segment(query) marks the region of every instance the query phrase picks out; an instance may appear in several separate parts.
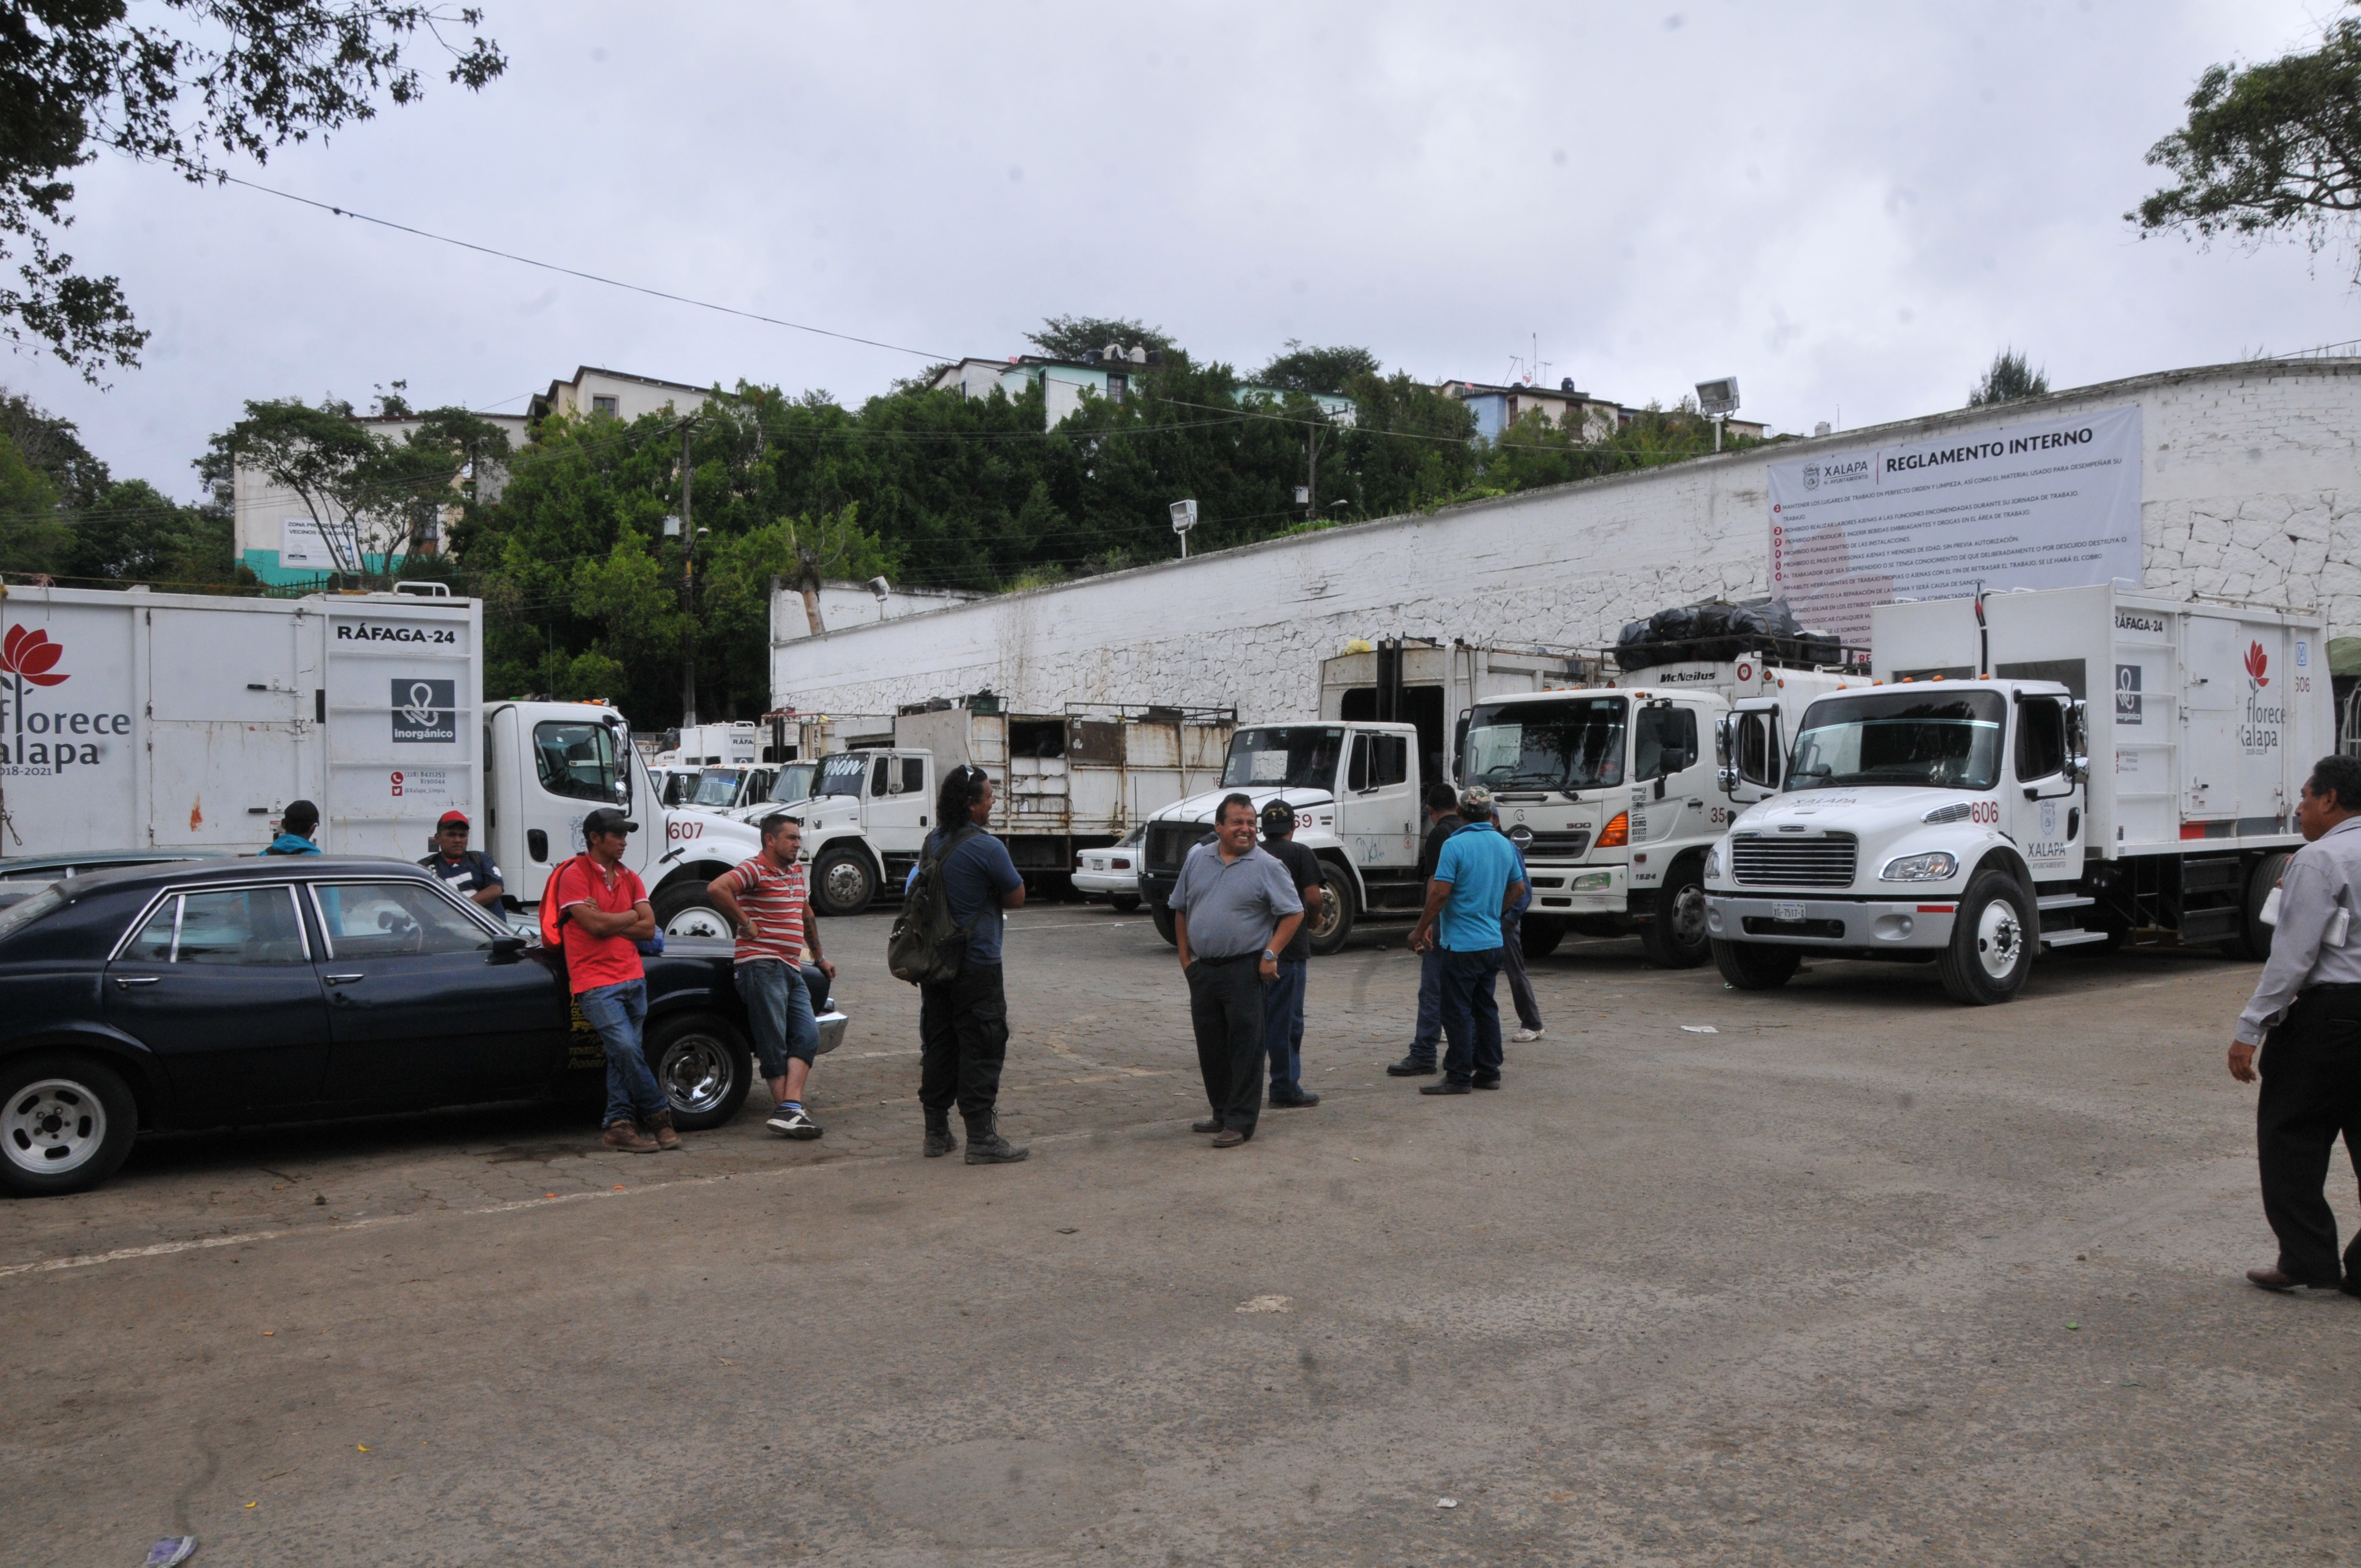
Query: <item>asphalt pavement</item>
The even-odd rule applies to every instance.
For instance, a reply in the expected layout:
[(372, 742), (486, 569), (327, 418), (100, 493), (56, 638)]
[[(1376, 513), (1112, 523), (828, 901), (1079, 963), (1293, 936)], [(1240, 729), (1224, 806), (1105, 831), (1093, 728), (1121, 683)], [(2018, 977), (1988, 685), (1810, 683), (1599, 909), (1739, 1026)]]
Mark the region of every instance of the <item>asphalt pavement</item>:
[[(1250, 1145), (1218, 1153), (1186, 1127), (1202, 1110), (1179, 972), (1145, 916), (1071, 905), (1029, 907), (1011, 920), (1005, 1129), (1035, 1153), (1015, 1168), (920, 1158), (915, 992), (884, 974), (884, 916), (829, 924), (851, 1028), (807, 1096), (827, 1137), (791, 1145), (763, 1130), (766, 1098), (675, 1156), (603, 1154), (592, 1128), (555, 1112), (516, 1109), (149, 1142), (98, 1192), (0, 1206), (0, 1563), (132, 1565), (159, 1535), (193, 1531), (203, 1564), (500, 1564), (672, 1559), (718, 1563), (2271, 1563), (2361, 1562), (2361, 1299), (2258, 1293), (2241, 1272), (2274, 1256), (2254, 1186), (2251, 1091), (2230, 1082), (2222, 1058), (2256, 968), (2202, 952), (2053, 957), (2012, 1006), (1955, 1008), (1927, 970), (1823, 962), (1770, 996), (1643, 967), (1635, 943), (1571, 943), (1534, 969), (1549, 1035), (1510, 1051), (1503, 1091), (1438, 1101), (1381, 1073), (1406, 1041), (1417, 966), (1382, 927), (1312, 967), (1305, 1074), (1322, 1105), (1268, 1113)], [(2361, 1217), (2341, 1157), (2331, 1190), (2347, 1228)]]

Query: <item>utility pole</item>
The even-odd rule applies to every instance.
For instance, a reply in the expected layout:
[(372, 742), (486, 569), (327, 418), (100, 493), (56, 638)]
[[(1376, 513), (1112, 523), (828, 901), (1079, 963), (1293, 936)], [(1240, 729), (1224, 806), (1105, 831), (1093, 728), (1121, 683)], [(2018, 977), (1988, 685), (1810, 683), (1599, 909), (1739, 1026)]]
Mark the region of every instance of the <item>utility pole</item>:
[(682, 610), (686, 619), (681, 676), (682, 726), (687, 728), (697, 725), (696, 663), (696, 630), (694, 621), (694, 560), (697, 533), (692, 512), (693, 470), (690, 449), (693, 421), (682, 424), (682, 473), (681, 529), (684, 551), (684, 565), (681, 591)]
[(1309, 514), (1315, 521), (1319, 514), (1316, 484), (1317, 446), (1321, 432), (1316, 423), (1311, 430), (1308, 440), (1307, 497), (1309, 505)]

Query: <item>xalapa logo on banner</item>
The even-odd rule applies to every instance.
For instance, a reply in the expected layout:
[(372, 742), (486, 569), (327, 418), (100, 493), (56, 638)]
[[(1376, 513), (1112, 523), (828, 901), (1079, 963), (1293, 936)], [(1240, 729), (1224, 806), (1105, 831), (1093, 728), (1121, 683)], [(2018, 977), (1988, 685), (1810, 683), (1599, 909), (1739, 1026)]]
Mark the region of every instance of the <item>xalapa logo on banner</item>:
[(458, 735), (455, 680), (398, 677), (391, 681), (391, 740), (398, 742), (456, 742)]
[(1837, 633), (1847, 644), (1868, 645), (1872, 608), (1899, 599), (1960, 598), (1985, 590), (2093, 586), (2118, 579), (2141, 584), (2141, 411), (2133, 407), (2056, 419), (2004, 423), (1900, 444), (1768, 466), (1771, 580), (1805, 623)]

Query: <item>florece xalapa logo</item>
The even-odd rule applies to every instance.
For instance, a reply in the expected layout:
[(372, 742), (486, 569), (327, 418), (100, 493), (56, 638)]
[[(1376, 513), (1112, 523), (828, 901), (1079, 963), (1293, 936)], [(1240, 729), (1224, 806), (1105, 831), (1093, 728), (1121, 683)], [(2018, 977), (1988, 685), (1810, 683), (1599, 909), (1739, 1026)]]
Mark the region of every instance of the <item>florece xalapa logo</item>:
[(2262, 703), (2263, 689), (2268, 685), (2268, 657), (2259, 641), (2253, 641), (2242, 661), (2250, 683), (2250, 691), (2238, 735), (2247, 755), (2264, 755), (2279, 748), (2287, 716), (2284, 708)]
[(62, 708), (27, 708), (28, 690), (63, 685), (71, 676), (55, 669), (64, 654), (63, 644), (51, 641), (46, 630), (11, 625), (0, 641), (0, 762), (11, 775), (36, 772), (61, 773), (71, 768), (96, 766), (105, 759), (101, 738), (130, 735), (132, 720), (127, 713), (96, 713)]
[(2244, 660), (2245, 669), (2255, 687), (2258, 690), (2269, 685), (2269, 678), (2266, 673), (2268, 666), (2268, 656), (2258, 641), (2251, 642)]

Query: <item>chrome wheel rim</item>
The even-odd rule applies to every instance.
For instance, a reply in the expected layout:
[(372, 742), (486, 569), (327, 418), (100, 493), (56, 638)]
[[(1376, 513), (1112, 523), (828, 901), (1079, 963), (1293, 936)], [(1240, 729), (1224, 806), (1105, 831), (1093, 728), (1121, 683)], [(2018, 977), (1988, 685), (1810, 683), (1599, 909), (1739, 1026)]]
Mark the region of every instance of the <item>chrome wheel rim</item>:
[(2024, 952), (2023, 929), (2014, 907), (2005, 899), (1994, 899), (1982, 911), (1977, 923), (1977, 956), (1987, 975), (1996, 980), (2009, 977), (2021, 960)]
[(74, 1171), (96, 1157), (106, 1137), (107, 1121), (103, 1102), (87, 1086), (69, 1080), (47, 1079), (25, 1086), (11, 1099), (0, 1122), (0, 1147), (16, 1168), (33, 1174), (56, 1175)]
[(1706, 896), (1701, 884), (1689, 884), (1680, 889), (1675, 897), (1672, 912), (1671, 933), (1675, 946), (1685, 948), (1702, 947), (1708, 939)]
[(733, 1068), (730, 1053), (713, 1036), (691, 1034), (678, 1037), (666, 1046), (655, 1075), (675, 1112), (685, 1113), (703, 1113), (720, 1104), (731, 1084)]
[(730, 927), (718, 910), (707, 905), (693, 905), (674, 914), (665, 924), (664, 934), (669, 938), (727, 938), (733, 936)]
[(866, 889), (867, 874), (864, 867), (857, 861), (847, 859), (839, 861), (826, 868), (823, 882), (829, 899), (839, 905), (848, 905), (861, 902)]
[(1323, 943), (1333, 937), (1343, 918), (1345, 898), (1349, 896), (1345, 884), (1341, 877), (1331, 874), (1323, 876), (1322, 883), (1323, 894), (1321, 905), (1310, 934), (1310, 940)]

